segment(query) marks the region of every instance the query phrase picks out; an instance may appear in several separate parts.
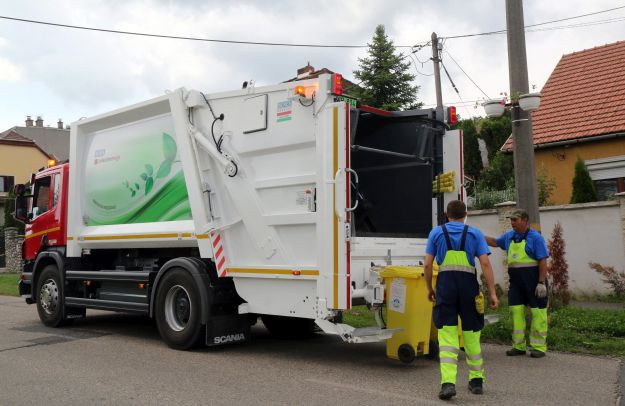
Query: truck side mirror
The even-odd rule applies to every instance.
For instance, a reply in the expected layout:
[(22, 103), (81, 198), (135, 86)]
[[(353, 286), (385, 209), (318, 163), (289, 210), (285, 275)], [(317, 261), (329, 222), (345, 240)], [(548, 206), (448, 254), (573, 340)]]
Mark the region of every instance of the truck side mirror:
[(18, 195), (15, 199), (15, 209), (14, 218), (19, 221), (23, 223), (28, 223), (29, 221), (27, 213), (27, 199), (31, 197), (25, 197), (23, 191), (22, 194), (18, 194)]

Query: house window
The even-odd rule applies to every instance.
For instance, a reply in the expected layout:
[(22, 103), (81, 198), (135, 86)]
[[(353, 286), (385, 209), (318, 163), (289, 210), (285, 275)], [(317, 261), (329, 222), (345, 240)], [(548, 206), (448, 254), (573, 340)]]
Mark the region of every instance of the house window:
[(13, 189), (14, 183), (14, 176), (1, 176), (0, 174), (0, 192), (4, 192), (8, 193), (9, 192)]
[(584, 161), (587, 167), (594, 184), (597, 194), (598, 200), (607, 200), (612, 198), (617, 193), (625, 192), (625, 156), (613, 156), (615, 157), (602, 158)]
[(624, 192), (625, 178), (618, 178), (614, 179), (606, 179), (598, 180), (594, 181), (594, 185), (597, 193), (598, 200), (608, 200), (613, 198), (616, 193)]

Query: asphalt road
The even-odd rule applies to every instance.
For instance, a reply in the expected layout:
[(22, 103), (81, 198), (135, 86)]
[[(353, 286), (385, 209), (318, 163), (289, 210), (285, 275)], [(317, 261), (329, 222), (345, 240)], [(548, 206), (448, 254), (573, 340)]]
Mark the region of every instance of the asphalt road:
[[(354, 345), (340, 342), (337, 338), (320, 334), (306, 341), (277, 340), (271, 337), (262, 325), (254, 326), (252, 343), (184, 352), (172, 350), (163, 344), (153, 323), (147, 319), (104, 312), (88, 311), (88, 317), (67, 328), (51, 329), (40, 324), (35, 307), (26, 305), (21, 299), (0, 296), (0, 405), (124, 405), (128, 404), (175, 405), (256, 405), (260, 404), (285, 405), (331, 404), (350, 405), (415, 404), (419, 405), (446, 404), (436, 398), (439, 387), (438, 363), (422, 358), (408, 366), (386, 358), (383, 343)], [(468, 371), (463, 361), (459, 369), (458, 394), (452, 404), (510, 405), (616, 405), (621, 362), (615, 359), (553, 353), (540, 360), (524, 357), (506, 358), (504, 346), (484, 345), (487, 378), (484, 396), (471, 395), (466, 389)]]

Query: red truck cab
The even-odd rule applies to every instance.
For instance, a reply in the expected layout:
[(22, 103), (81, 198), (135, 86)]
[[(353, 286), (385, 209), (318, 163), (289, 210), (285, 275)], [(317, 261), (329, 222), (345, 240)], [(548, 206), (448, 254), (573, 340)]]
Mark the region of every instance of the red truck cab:
[(41, 170), (32, 176), (30, 186), (16, 185), (16, 219), (25, 222), (25, 236), (22, 251), (22, 255), (24, 262), (24, 277), (20, 284), (20, 294), (30, 294), (30, 281), (28, 277), (41, 252), (51, 249), (58, 249), (63, 250), (66, 245), (67, 227), (67, 188), (69, 176), (69, 163), (59, 165)]

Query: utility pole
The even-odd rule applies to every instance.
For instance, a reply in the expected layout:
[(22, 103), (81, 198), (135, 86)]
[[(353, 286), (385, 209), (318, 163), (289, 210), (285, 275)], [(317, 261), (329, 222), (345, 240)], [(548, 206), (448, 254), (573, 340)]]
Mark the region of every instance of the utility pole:
[(438, 41), (437, 35), (434, 31), (431, 35), (432, 53), (432, 57), (434, 72), (435, 85), (436, 97), (436, 101), (437, 105), (436, 110), (437, 120), (443, 120), (443, 110), (442, 95), (440, 73)]
[[(529, 113), (524, 111), (512, 100), (515, 105), (512, 109), (512, 132), (514, 143), (513, 155), (516, 190), (516, 201), (518, 207), (527, 210), (531, 226), (540, 232), (540, 218), (538, 205), (531, 119)], [(521, 94), (527, 94), (529, 90), (522, 0), (506, 0), (506, 16), (509, 74), (510, 96), (513, 100)]]

